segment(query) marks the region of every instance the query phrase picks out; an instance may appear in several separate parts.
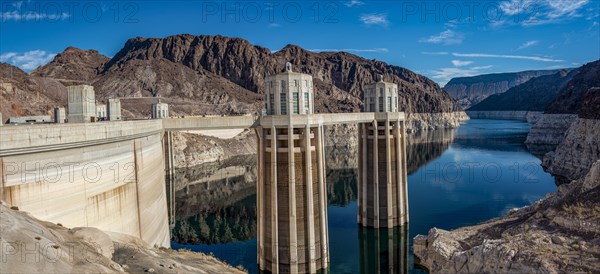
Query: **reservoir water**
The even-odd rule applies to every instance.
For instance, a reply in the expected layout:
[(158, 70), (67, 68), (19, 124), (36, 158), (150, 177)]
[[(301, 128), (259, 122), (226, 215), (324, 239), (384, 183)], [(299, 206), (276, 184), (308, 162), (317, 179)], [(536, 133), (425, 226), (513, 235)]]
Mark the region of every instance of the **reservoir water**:
[[(511, 209), (528, 205), (557, 189), (553, 177), (540, 167), (541, 160), (529, 152), (524, 142), (530, 127), (526, 122), (503, 120), (471, 120), (454, 130), (439, 130), (408, 135), (407, 147), (409, 206), (409, 224), (405, 227), (392, 230), (361, 229), (357, 224), (357, 152), (343, 148), (329, 147), (327, 154), (328, 223), (329, 227), (331, 263), (329, 273), (389, 273), (390, 266), (394, 269), (393, 273), (407, 272), (411, 273), (424, 272), (413, 267), (412, 238), (418, 234), (426, 234), (431, 227), (450, 229), (473, 224), (504, 215)], [(176, 222), (172, 232), (174, 249), (184, 248), (211, 254), (234, 266), (240, 266), (252, 273), (258, 273), (256, 262), (256, 198), (254, 182), (256, 159), (252, 156), (241, 156), (218, 163), (210, 163), (191, 169), (178, 171), (176, 199)]]

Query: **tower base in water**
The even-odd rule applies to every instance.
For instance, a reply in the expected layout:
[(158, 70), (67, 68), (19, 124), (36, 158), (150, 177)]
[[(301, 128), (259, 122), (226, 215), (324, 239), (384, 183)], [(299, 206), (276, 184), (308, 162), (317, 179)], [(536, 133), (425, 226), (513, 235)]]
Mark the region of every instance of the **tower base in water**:
[(402, 113), (386, 112), (388, 113), (376, 113), (376, 119), (371, 123), (364, 123), (359, 125), (359, 150), (358, 223), (365, 227), (371, 227), (375, 228), (386, 227), (390, 228), (405, 225), (408, 221), (408, 206), (405, 139), (405, 125)]
[[(319, 116), (311, 115), (294, 116), (294, 125), (288, 116), (266, 116), (261, 119), (260, 126), (256, 129), (258, 137), (258, 178), (257, 183), (258, 237), (257, 251), (260, 270), (275, 273), (315, 273), (319, 270), (327, 268), (329, 264), (328, 233), (327, 228), (327, 199), (325, 183), (323, 126)], [(297, 124), (299, 117), (303, 122)]]

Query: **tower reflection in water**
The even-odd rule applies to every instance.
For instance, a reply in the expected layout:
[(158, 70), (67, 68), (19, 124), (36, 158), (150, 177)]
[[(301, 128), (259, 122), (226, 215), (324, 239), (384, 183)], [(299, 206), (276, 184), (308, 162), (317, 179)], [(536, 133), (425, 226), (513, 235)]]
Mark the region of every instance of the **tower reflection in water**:
[(401, 227), (376, 229), (372, 228), (359, 227), (360, 269), (362, 274), (379, 274), (408, 273), (408, 241), (407, 237), (408, 233), (407, 224)]

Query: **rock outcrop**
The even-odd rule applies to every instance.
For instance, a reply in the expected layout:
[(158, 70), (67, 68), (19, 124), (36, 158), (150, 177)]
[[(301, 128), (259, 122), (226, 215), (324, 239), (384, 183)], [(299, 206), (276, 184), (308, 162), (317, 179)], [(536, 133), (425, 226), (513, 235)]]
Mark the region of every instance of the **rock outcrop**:
[(61, 53), (55, 56), (51, 62), (32, 71), (30, 75), (35, 76), (51, 78), (59, 81), (65, 85), (73, 85), (90, 83), (96, 79), (103, 67), (110, 59), (95, 50), (83, 50), (73, 47), (68, 47)]
[(600, 241), (598, 236), (600, 229), (600, 161), (596, 161), (584, 179), (560, 186), (557, 192), (549, 194), (541, 200), (530, 206), (512, 211), (507, 216), (492, 220), (475, 226), (465, 227), (450, 231), (432, 228), (427, 236), (419, 235), (414, 238), (414, 254), (418, 259), (418, 263), (434, 273), (593, 273), (600, 272)]
[(571, 125), (577, 118), (577, 114), (543, 114), (539, 120), (534, 124), (529, 133), (525, 142), (526, 144), (547, 145), (551, 145), (555, 146), (561, 143), (564, 138), (567, 131)]
[(463, 108), (466, 109), (482, 101), (489, 96), (495, 94), (500, 94), (533, 78), (545, 75), (555, 74), (559, 70), (542, 70), (538, 71), (527, 71), (512, 73), (489, 74), (470, 77), (453, 78), (446, 84), (444, 88), (453, 98), (457, 99)]
[(32, 77), (17, 67), (4, 63), (0, 63), (0, 109), (3, 119), (7, 119), (12, 116), (41, 115), (50, 115), (54, 107), (65, 105), (67, 100), (66, 89), (63, 85), (54, 79), (38, 77)]
[(0, 229), (2, 233), (0, 239), (3, 249), (3, 258), (0, 262), (1, 273), (140, 273), (145, 272), (180, 273), (244, 273), (208, 255), (187, 251), (176, 251), (169, 249), (150, 247), (142, 241), (134, 237), (118, 233), (106, 232), (93, 228), (66, 228), (61, 225), (38, 220), (27, 213), (8, 208), (5, 204), (0, 203)]
[(594, 162), (600, 158), (600, 120), (596, 119), (588, 119), (578, 118), (571, 125), (566, 132), (564, 139), (558, 146), (555, 151), (550, 152), (544, 156), (542, 165), (550, 173), (561, 177), (567, 179), (567, 181), (576, 180), (583, 178)]

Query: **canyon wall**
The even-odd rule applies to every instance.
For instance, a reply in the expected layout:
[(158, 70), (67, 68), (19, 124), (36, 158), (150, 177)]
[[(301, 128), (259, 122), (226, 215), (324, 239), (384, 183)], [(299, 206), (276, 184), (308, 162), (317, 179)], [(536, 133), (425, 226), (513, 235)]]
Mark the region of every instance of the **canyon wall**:
[(557, 73), (559, 70), (543, 70), (541, 71), (527, 71), (512, 73), (489, 74), (470, 77), (464, 77), (454, 78), (445, 85), (444, 89), (454, 98), (459, 101), (462, 107), (466, 109), (482, 101), (491, 95), (503, 93), (511, 88), (526, 82), (535, 77)]
[(539, 120), (531, 129), (526, 140), (526, 144), (557, 145), (561, 142), (570, 126), (577, 118), (577, 114), (543, 114)]
[(545, 155), (542, 164), (546, 170), (554, 175), (560, 176), (570, 181), (583, 178), (594, 162), (600, 158), (600, 120), (596, 119), (588, 119), (578, 118), (569, 128), (566, 132), (565, 136), (556, 150)]

